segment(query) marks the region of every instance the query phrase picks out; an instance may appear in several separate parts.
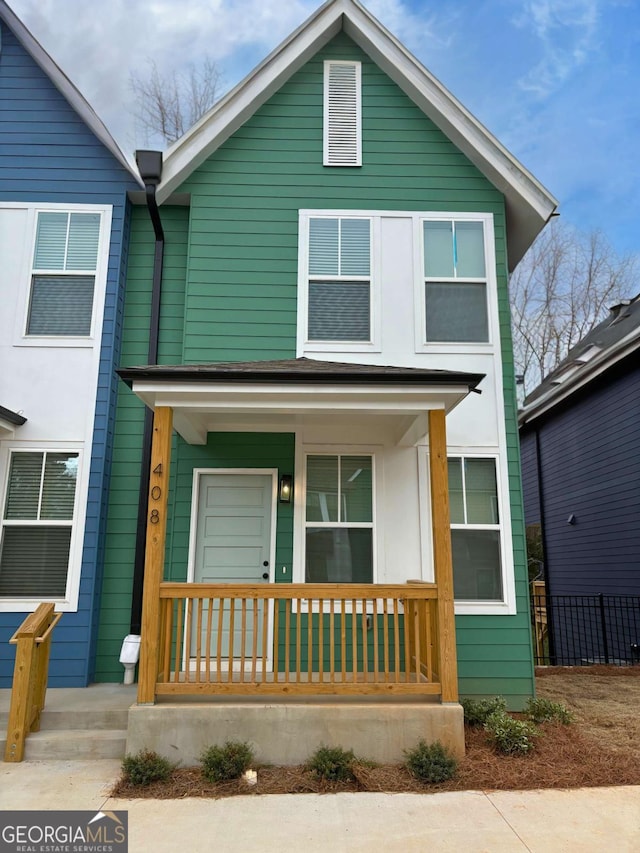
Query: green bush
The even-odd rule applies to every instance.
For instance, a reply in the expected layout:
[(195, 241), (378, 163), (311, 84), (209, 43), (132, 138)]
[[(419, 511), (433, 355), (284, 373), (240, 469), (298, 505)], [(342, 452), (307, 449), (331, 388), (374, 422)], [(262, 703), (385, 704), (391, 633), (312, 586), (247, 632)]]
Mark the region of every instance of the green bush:
[(574, 715), (567, 708), (564, 704), (543, 698), (529, 699), (524, 709), (526, 714), (534, 723), (555, 722), (559, 722), (565, 725), (571, 724), (574, 720)]
[(242, 742), (234, 742), (228, 741), (222, 746), (212, 745), (202, 753), (200, 759), (202, 766), (202, 775), (208, 782), (220, 782), (239, 778), (250, 766), (254, 758), (253, 752), (249, 744)]
[(176, 765), (172, 764), (169, 760), (153, 751), (147, 750), (142, 750), (135, 754), (127, 754), (122, 761), (122, 767), (123, 777), (126, 782), (136, 786), (147, 786), (155, 781), (162, 781), (168, 779)]
[(470, 726), (483, 726), (491, 715), (497, 712), (506, 710), (506, 702), (504, 698), (496, 696), (492, 698), (482, 700), (462, 699), (461, 704), (464, 710), (464, 718), (466, 723)]
[(534, 738), (540, 734), (531, 721), (519, 720), (512, 717), (504, 711), (497, 711), (490, 715), (483, 726), (499, 751), (506, 754), (526, 754), (534, 748)]
[(322, 746), (315, 751), (307, 762), (307, 769), (311, 770), (319, 777), (327, 781), (345, 781), (353, 779), (352, 768), (355, 758), (353, 750), (345, 750), (340, 747), (332, 747)]
[(406, 761), (405, 765), (411, 774), (422, 782), (429, 783), (438, 783), (446, 781), (454, 776), (457, 768), (457, 760), (449, 754), (439, 741), (429, 744), (422, 740), (412, 750), (405, 750)]

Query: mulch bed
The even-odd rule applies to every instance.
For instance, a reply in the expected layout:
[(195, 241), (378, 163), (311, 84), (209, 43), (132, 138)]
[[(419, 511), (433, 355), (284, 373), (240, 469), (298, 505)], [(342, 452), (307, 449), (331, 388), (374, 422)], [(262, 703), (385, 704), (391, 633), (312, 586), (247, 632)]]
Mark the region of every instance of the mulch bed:
[(188, 797), (216, 798), (245, 795), (357, 792), (424, 793), (465, 790), (516, 790), (546, 788), (566, 788), (640, 784), (640, 767), (635, 756), (605, 748), (582, 734), (577, 726), (546, 724), (533, 752), (525, 756), (506, 756), (495, 752), (487, 742), (483, 729), (466, 729), (466, 753), (454, 779), (439, 785), (425, 785), (413, 778), (404, 767), (392, 765), (372, 766), (368, 764), (358, 765), (354, 768), (354, 780), (342, 783), (325, 782), (303, 767), (259, 767), (257, 785), (249, 786), (242, 780), (216, 784), (205, 782), (198, 768), (177, 768), (167, 782), (156, 782), (144, 788), (132, 786), (121, 780), (113, 788), (111, 795), (120, 798), (178, 799)]

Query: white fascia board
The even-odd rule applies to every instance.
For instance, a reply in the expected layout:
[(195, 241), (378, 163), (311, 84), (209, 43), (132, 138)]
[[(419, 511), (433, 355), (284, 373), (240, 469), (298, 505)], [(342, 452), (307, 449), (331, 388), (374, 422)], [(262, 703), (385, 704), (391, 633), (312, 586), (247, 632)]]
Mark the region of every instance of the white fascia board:
[(603, 352), (600, 358), (595, 358), (584, 364), (583, 368), (569, 378), (561, 385), (552, 386), (542, 398), (535, 401), (521, 411), (518, 419), (520, 428), (530, 423), (588, 384), (614, 365), (640, 348), (640, 326), (631, 332), (615, 346)]
[(278, 47), (243, 81), (239, 84), (166, 152), (162, 180), (156, 196), (160, 202), (165, 201), (193, 171), (241, 126), (251, 115), (344, 26), (344, 30), (382, 69), (505, 196), (509, 231), (509, 265), (512, 270), (557, 207), (557, 201), (439, 81), (424, 68), (379, 22), (354, 0), (330, 0)]
[(144, 186), (133, 164), (129, 161), (94, 110), (82, 94), (7, 4), (4, 0), (0, 0), (0, 20), (5, 22), (25, 49), (87, 126), (131, 175), (140, 186)]

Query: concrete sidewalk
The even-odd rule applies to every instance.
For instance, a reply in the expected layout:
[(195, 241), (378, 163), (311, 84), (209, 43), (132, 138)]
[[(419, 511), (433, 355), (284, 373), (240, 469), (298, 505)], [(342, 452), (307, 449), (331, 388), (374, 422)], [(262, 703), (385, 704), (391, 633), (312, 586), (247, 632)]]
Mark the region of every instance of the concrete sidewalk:
[(172, 853), (180, 851), (212, 851), (216, 853), (287, 853), (291, 851), (343, 853), (454, 851), (461, 853), (498, 853), (515, 851), (600, 853), (609, 849), (624, 853), (640, 851), (640, 786), (632, 787), (514, 792), (462, 792), (435, 794), (394, 794), (278, 795), (221, 799), (149, 800), (119, 800), (108, 798), (108, 790), (119, 773), (121, 763), (113, 759), (88, 762), (74, 761), (25, 762), (0, 766), (0, 810), (56, 809), (128, 810), (131, 853)]

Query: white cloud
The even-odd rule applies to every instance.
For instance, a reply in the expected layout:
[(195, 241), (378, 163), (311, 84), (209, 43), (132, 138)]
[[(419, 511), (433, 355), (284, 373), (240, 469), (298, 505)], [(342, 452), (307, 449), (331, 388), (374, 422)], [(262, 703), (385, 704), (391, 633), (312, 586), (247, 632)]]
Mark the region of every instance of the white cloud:
[(516, 26), (531, 30), (540, 43), (542, 57), (519, 82), (521, 88), (540, 97), (546, 97), (554, 91), (585, 63), (591, 54), (598, 50), (598, 28), (601, 0), (526, 0), (523, 10), (514, 20)]

